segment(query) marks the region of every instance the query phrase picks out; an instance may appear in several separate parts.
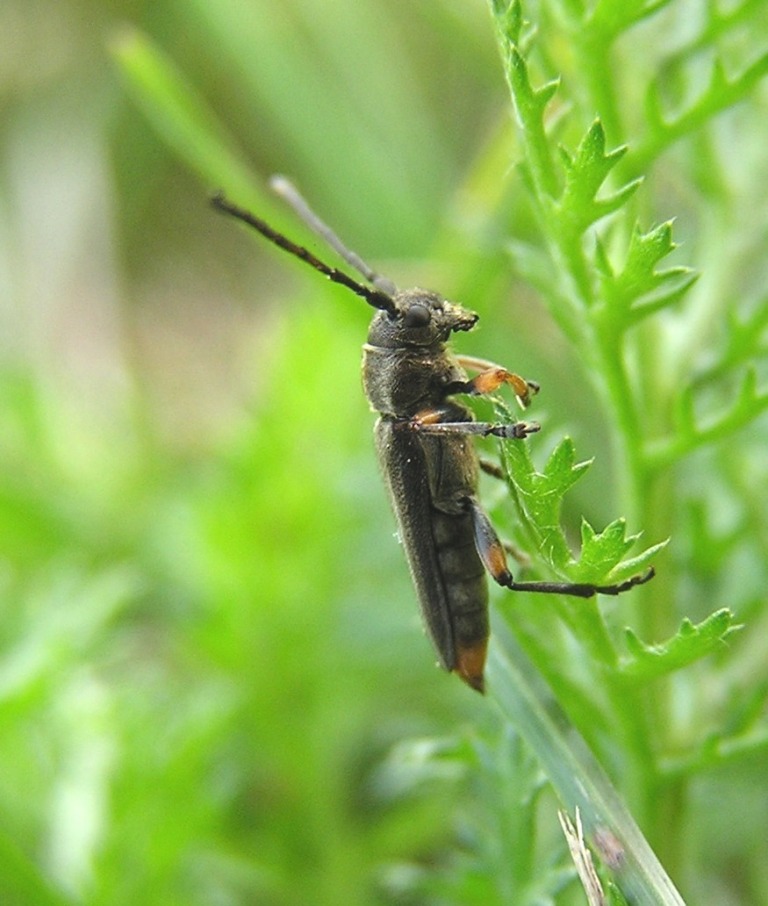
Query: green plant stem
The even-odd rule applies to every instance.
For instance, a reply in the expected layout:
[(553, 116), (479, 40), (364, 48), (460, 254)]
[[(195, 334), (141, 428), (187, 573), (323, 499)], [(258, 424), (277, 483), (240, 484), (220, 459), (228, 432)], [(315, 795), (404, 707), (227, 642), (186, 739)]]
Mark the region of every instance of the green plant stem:
[(621, 481), (620, 494), (622, 509), (633, 524), (644, 524), (640, 520), (644, 493), (647, 489), (643, 485), (644, 468), (642, 458), (642, 448), (637, 442), (639, 419), (639, 412), (635, 393), (627, 373), (624, 355), (624, 338), (615, 321), (612, 309), (605, 305), (591, 311), (591, 319), (598, 356), (597, 371), (601, 378), (603, 393), (608, 402), (609, 414), (615, 419), (618, 430), (614, 434), (616, 469)]

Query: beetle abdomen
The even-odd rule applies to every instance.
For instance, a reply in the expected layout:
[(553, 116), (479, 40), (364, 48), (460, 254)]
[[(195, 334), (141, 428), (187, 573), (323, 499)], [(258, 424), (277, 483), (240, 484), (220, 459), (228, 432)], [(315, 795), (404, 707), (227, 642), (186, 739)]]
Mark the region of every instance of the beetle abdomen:
[(469, 513), (447, 514), (432, 508), (432, 533), (445, 586), (452, 628), (454, 660), (450, 668), (457, 671), (470, 685), (481, 691), (483, 687), (483, 671), (489, 634), (488, 591), (485, 569), (476, 549), (472, 519)]

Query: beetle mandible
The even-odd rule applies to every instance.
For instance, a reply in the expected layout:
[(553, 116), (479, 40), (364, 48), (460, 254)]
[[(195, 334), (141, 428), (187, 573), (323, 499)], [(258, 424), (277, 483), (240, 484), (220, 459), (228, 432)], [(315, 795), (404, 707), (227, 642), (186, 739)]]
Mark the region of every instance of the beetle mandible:
[[(363, 380), (366, 397), (379, 416), (375, 426), (376, 448), (425, 624), (441, 664), (477, 691), (484, 692), (484, 669), (489, 633), (487, 571), (498, 584), (510, 590), (590, 597), (598, 593), (616, 595), (651, 579), (653, 568), (618, 584), (604, 586), (561, 582), (517, 582), (509, 570), (505, 550), (477, 497), (480, 463), (472, 438), (480, 435), (521, 440), (540, 428), (536, 423), (522, 421), (509, 424), (476, 421), (471, 410), (452, 398), (457, 395), (482, 395), (508, 384), (523, 407), (539, 389), (539, 385), (490, 362), (454, 355), (446, 344), (452, 333), (472, 330), (479, 316), (431, 291), (418, 288), (402, 290), (374, 271), (321, 221), (287, 178), (275, 176), (270, 185), (294, 210), (298, 216), (371, 284), (365, 286), (273, 229), (263, 220), (228, 201), (221, 192), (211, 199), (215, 208), (251, 226), (272, 243), (309, 264), (327, 278), (350, 289), (376, 309), (363, 350)], [(466, 370), (479, 372), (471, 380)]]

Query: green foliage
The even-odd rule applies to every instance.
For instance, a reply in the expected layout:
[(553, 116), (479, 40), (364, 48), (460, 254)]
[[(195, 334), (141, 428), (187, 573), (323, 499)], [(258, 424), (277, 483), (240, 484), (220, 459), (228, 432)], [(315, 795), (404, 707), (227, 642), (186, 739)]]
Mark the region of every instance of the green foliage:
[[(524, 182), (540, 241), (517, 237), (512, 248), (514, 264), (538, 286), (606, 406), (621, 479), (623, 506), (652, 539), (672, 535), (672, 548), (686, 542), (675, 510), (710, 487), (733, 509), (753, 510), (741, 496), (746, 488), (717, 473), (728, 451), (743, 462), (755, 462), (765, 432), (758, 420), (768, 404), (764, 370), (766, 302), (759, 294), (736, 305), (728, 280), (703, 288), (694, 267), (664, 261), (678, 257), (670, 221), (646, 228), (637, 213), (652, 184), (640, 185), (640, 175), (670, 144), (684, 139), (699, 148), (712, 118), (747, 98), (767, 68), (758, 40), (736, 73), (728, 76), (719, 41), (757, 16), (755, 4), (742, 3), (725, 14), (711, 6), (701, 18), (699, 36), (680, 47), (648, 81), (644, 122), (633, 123), (629, 106), (618, 103), (623, 82), (610, 59), (611, 45), (628, 27), (668, 4), (540, 4), (536, 31), (530, 29), (520, 2), (492, 4), (520, 133)], [(663, 557), (663, 540), (625, 560), (638, 535), (627, 535), (624, 519), (613, 519), (601, 533), (583, 519), (580, 552), (575, 558), (562, 528), (563, 495), (584, 472), (569, 440), (556, 447), (540, 473), (533, 466), (529, 454), (516, 447), (504, 453), (524, 538), (551, 570), (578, 580), (614, 581), (656, 562), (657, 579), (632, 593), (642, 634), (657, 632), (676, 614), (680, 621), (676, 633), (664, 642), (642, 643), (635, 629), (624, 630), (625, 655), (600, 609), (559, 606), (557, 611), (589, 659), (555, 676), (551, 661), (558, 646), (518, 613), (514, 627), (528, 654), (555, 687), (571, 718), (599, 751), (596, 722), (615, 726), (625, 765), (638, 785), (628, 795), (642, 824), (654, 837), (662, 860), (671, 829), (662, 819), (666, 750), (680, 746), (677, 728), (664, 722), (664, 698), (689, 685), (683, 674), (695, 665), (724, 690), (722, 719), (741, 694), (735, 681), (738, 643), (732, 644), (739, 613), (754, 613), (752, 590), (723, 599), (699, 580), (703, 600), (716, 609), (707, 616), (685, 587), (692, 577), (681, 556)], [(710, 150), (710, 170), (700, 182), (702, 210), (712, 204), (718, 236), (722, 236), (729, 169), (738, 164), (735, 147)], [(687, 90), (687, 98), (663, 114), (660, 84), (681, 83), (705, 49), (715, 53), (710, 77)], [(712, 765), (710, 736), (692, 734), (685, 743), (690, 749), (673, 794), (678, 797), (693, 794), (695, 766)], [(697, 533), (697, 558), (712, 563), (708, 576), (734, 562), (735, 548), (713, 549), (726, 541)], [(554, 36), (561, 27), (573, 51), (569, 69), (553, 72)], [(733, 246), (712, 248), (705, 263), (723, 273), (736, 266)], [(563, 139), (582, 123), (590, 101), (601, 114), (567, 152)], [(604, 687), (602, 720), (583, 704), (587, 688)], [(765, 734), (757, 714), (751, 711), (752, 752), (764, 747)], [(683, 724), (694, 727), (706, 700), (690, 697)], [(543, 742), (524, 718), (531, 743), (544, 760), (553, 738)], [(574, 803), (568, 779), (552, 777), (564, 802)], [(675, 894), (643, 889), (656, 902), (679, 902)], [(760, 559), (751, 561), (758, 589), (767, 576)], [(734, 731), (732, 752), (743, 752), (744, 727)], [(642, 696), (641, 685), (654, 683), (652, 700)], [(615, 145), (607, 152), (606, 125)], [(738, 535), (740, 543), (750, 545), (746, 531)], [(653, 737), (653, 751), (640, 743)]]
[(698, 277), (696, 273), (686, 266), (671, 267), (658, 271), (656, 267), (660, 260), (673, 252), (677, 248), (671, 238), (672, 223), (664, 223), (643, 234), (637, 225), (633, 230), (624, 265), (620, 272), (615, 273), (606, 254), (598, 243), (596, 263), (602, 277), (601, 288), (608, 309), (613, 312), (624, 308), (620, 319), (623, 329), (627, 329), (643, 318), (675, 303), (682, 299)]
[[(564, 494), (585, 474), (591, 462), (575, 462), (575, 449), (571, 439), (566, 437), (553, 449), (541, 473), (535, 469), (528, 447), (523, 444), (504, 445), (501, 450), (509, 470), (511, 494), (517, 505), (521, 529), (528, 548), (536, 551), (563, 576), (573, 581), (600, 584), (619, 582), (642, 571), (665, 546), (665, 541), (653, 545), (631, 559), (624, 558), (639, 539), (639, 535), (627, 536), (624, 518), (617, 519), (598, 534), (584, 518), (581, 527), (581, 549), (578, 558), (574, 558), (565, 532), (560, 521)], [(499, 404), (496, 409), (509, 421), (512, 413)]]
[[(507, 459), (510, 471), (515, 476), (510, 488), (516, 498), (519, 516), (528, 533), (527, 543), (535, 550), (539, 550), (547, 560), (560, 569), (564, 569), (572, 559), (569, 546), (560, 522), (562, 499), (565, 493), (589, 467), (589, 462), (575, 463), (575, 448), (569, 438), (564, 438), (551, 454), (542, 472), (535, 469), (528, 447), (522, 444), (505, 445), (503, 453)], [(500, 409), (503, 414), (509, 417), (508, 409)]]
[(726, 638), (741, 627), (734, 626), (734, 617), (730, 611), (724, 609), (714, 613), (697, 625), (692, 624), (690, 620), (684, 618), (676, 635), (664, 643), (652, 645), (647, 645), (640, 640), (630, 628), (625, 631), (625, 641), (629, 656), (622, 664), (622, 671), (629, 677), (641, 679), (652, 679), (686, 666), (719, 648)]

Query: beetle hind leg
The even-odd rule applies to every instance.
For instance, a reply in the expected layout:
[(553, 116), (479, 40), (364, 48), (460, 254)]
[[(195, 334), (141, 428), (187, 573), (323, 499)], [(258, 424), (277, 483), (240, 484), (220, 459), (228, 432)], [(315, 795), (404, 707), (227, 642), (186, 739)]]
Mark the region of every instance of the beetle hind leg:
[(504, 547), (487, 515), (475, 498), (467, 498), (467, 505), (472, 517), (476, 549), (481, 560), (494, 581), (498, 584), (512, 591), (526, 591), (538, 593), (563, 594), (577, 597), (588, 598), (597, 594), (618, 595), (650, 580), (655, 574), (652, 567), (645, 572), (619, 583), (607, 585), (598, 585), (587, 583), (547, 582), (549, 581), (519, 582), (515, 581), (508, 567)]

